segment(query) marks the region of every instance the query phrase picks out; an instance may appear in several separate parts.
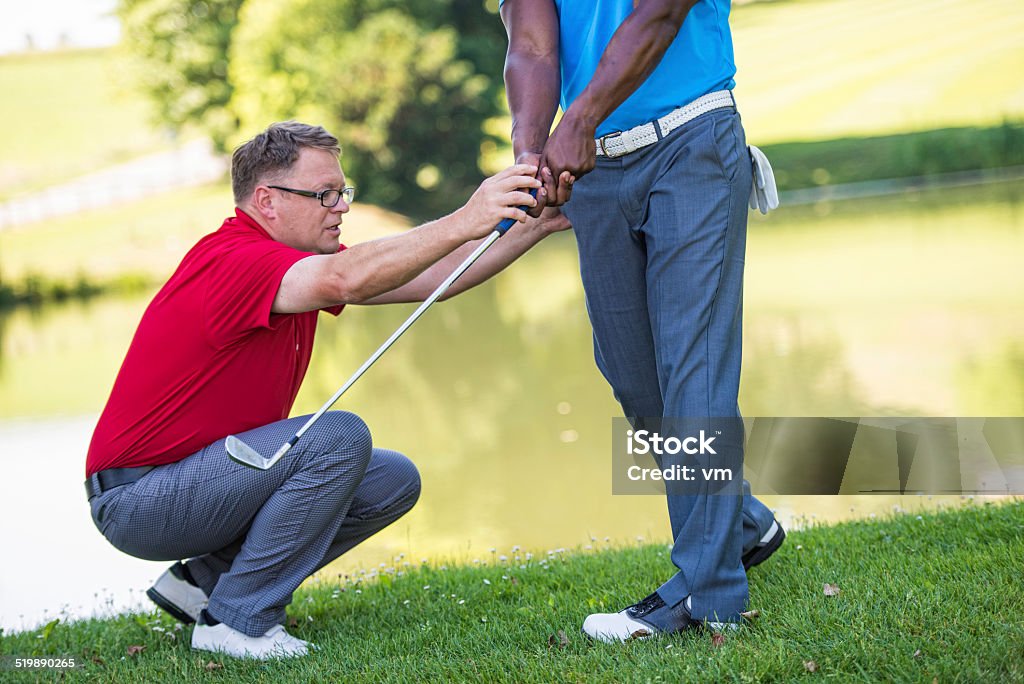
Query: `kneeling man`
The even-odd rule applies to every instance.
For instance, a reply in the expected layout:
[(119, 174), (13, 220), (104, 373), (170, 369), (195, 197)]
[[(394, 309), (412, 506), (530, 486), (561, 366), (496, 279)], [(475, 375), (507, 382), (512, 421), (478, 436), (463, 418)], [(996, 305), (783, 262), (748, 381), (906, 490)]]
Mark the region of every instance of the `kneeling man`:
[(550, 233), (569, 226), (555, 211), (534, 222), (517, 206), (536, 206), (527, 190), (539, 187), (534, 166), (516, 165), (484, 181), (465, 205), (452, 214), (399, 235), (344, 248), (339, 242), (340, 226), (354, 196), (340, 167), (338, 140), (321, 127), (286, 121), (273, 125), (234, 151), (231, 172), (236, 211), (219, 229), (198, 241), (145, 311), (92, 438), (86, 465), (86, 486), (95, 525), (116, 548), (141, 559), (177, 561), (147, 593), (162, 608), (184, 623), (198, 622), (192, 636), (193, 648), (244, 657), (266, 658), (305, 655), (311, 646), (284, 631), (285, 609), (300, 583), (320, 568), (408, 512), (419, 497), (420, 483), (416, 467), (402, 454), (373, 446), (367, 426), (353, 413), (330, 411), (273, 467), (263, 472), (238, 465), (227, 456), (223, 439), (231, 433), (268, 454), (290, 438), (308, 417), (287, 418), (310, 360), (319, 311), (338, 316), (345, 305), (423, 301), (501, 219), (522, 220), (477, 261), (447, 293), (450, 297), (491, 277)]

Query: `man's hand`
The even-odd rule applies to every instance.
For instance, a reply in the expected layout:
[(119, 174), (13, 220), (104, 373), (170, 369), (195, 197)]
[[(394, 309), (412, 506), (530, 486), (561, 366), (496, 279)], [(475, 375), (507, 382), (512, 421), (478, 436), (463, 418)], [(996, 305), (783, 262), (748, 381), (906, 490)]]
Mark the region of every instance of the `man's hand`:
[(567, 217), (557, 208), (548, 206), (542, 212), (538, 220), (539, 226), (546, 234), (551, 234), (573, 228)]
[(534, 152), (522, 152), (517, 159), (517, 163), (527, 164), (537, 166), (540, 170), (537, 176), (543, 185), (537, 194), (538, 204), (527, 211), (528, 216), (535, 218), (540, 217), (547, 206), (560, 206), (568, 201), (575, 178), (570, 172), (566, 171), (560, 174), (557, 179), (548, 166), (542, 166), (542, 153)]
[(594, 139), (594, 127), (574, 117), (571, 107), (553, 131), (545, 145), (540, 163), (541, 169), (541, 177), (548, 191), (547, 204), (551, 206), (561, 206), (570, 200), (573, 182), (594, 168), (596, 161), (596, 147)]
[(465, 223), (473, 232), (468, 240), (486, 236), (504, 219), (511, 218), (521, 222), (527, 220), (527, 213), (518, 207), (523, 206), (530, 208), (536, 207), (538, 201), (529, 194), (530, 189), (537, 189), (540, 195), (541, 182), (536, 178), (538, 166), (527, 164), (516, 164), (483, 181), (468, 201), (458, 212)]

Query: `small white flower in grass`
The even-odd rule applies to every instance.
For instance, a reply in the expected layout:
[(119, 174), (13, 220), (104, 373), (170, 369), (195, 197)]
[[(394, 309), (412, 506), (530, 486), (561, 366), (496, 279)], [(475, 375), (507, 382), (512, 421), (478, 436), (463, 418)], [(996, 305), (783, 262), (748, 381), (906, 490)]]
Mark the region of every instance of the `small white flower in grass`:
[(511, 550), (513, 553), (517, 553), (520, 549), (521, 547), (518, 545), (514, 545)]
[(498, 557), (501, 562), (506, 562), (508, 559), (509, 558), (505, 555), (502, 555)]
[(360, 589), (356, 589), (355, 592), (357, 594), (361, 594), (362, 592), (362, 590)]
[(409, 567), (410, 565), (411, 564), (407, 561), (402, 563), (403, 567)]
[(504, 580), (508, 580), (509, 578), (510, 577), (506, 575), (502, 575), (502, 579)]
[(156, 632), (160, 632), (162, 633), (166, 631), (163, 627), (158, 626), (154, 626), (153, 628), (152, 626), (152, 631)]
[(606, 536), (604, 539), (604, 542), (608, 542), (610, 541), (610, 537)]
[(497, 549), (494, 547), (493, 546), (490, 550), (490, 551), (492, 554), (496, 553)]
[(409, 599), (403, 601), (403, 605), (404, 605), (408, 606), (411, 602), (412, 601), (408, 600)]
[(405, 573), (402, 571), (398, 571), (396, 574), (397, 577), (400, 577), (404, 575)]
[(428, 563), (428, 559), (427, 558), (423, 558), (422, 560), (421, 558), (421, 564), (426, 564)]
[(527, 565), (526, 564), (522, 564), (518, 567), (521, 569), (527, 569)]
[(483, 579), (483, 582), (484, 584), (489, 586), (491, 583), (488, 579)]
[(645, 539), (641, 536), (637, 536), (636, 539), (637, 542), (643, 542), (644, 540)]
[(445, 565), (441, 565), (443, 566), (440, 566), (440, 570), (445, 571), (449, 568)]
[(307, 621), (309, 622), (313, 622), (314, 620), (315, 619), (311, 616), (307, 616)]
[(666, 650), (672, 649), (674, 645), (670, 644), (666, 646)]
[(917, 518), (916, 519), (920, 521), (923, 521), (923, 516), (919, 515), (915, 517)]
[(588, 544), (584, 547), (586, 551), (587, 550), (592, 550), (593, 548), (593, 546)]
[(431, 587), (429, 586), (431, 585), (424, 585), (423, 588), (424, 591), (429, 591)]
[(473, 559), (473, 564), (479, 564), (480, 562), (480, 560), (478, 559)]
[(487, 618), (485, 617), (481, 617), (481, 622), (483, 623), (487, 623)]
[(797, 545), (796, 548), (798, 551), (803, 549), (803, 546), (801, 545)]
[(457, 605), (461, 605), (465, 604), (465, 600), (464, 599), (460, 599), (457, 603), (459, 604)]
[(529, 552), (527, 552), (525, 557), (527, 561), (531, 560), (533, 558), (533, 554)]

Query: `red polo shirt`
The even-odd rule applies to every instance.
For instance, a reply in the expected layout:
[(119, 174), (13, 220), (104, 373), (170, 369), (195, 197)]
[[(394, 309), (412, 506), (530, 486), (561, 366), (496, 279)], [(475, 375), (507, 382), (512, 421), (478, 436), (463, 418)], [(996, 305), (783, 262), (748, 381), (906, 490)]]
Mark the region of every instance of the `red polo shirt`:
[[(201, 239), (190, 251), (144, 313), (94, 433), (86, 460), (86, 476), (102, 469), (166, 464), (180, 460), (223, 437), (287, 418), (311, 357), (318, 311), (277, 315), (270, 311), (283, 276), (294, 263), (311, 255), (275, 241), (251, 218), (238, 208), (219, 230)], [(337, 316), (344, 306), (325, 309)]]

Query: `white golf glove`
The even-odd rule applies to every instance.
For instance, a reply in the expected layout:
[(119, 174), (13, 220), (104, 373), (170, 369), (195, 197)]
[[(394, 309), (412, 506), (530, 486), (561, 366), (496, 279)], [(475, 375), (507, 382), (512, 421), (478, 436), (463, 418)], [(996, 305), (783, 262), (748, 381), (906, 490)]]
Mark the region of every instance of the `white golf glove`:
[(759, 210), (763, 215), (779, 206), (779, 198), (773, 170), (767, 158), (760, 149), (752, 145), (748, 149), (751, 157), (753, 181), (749, 202), (750, 208)]

